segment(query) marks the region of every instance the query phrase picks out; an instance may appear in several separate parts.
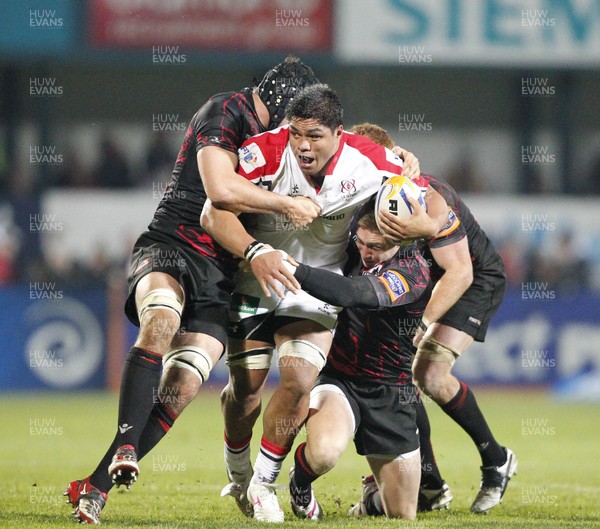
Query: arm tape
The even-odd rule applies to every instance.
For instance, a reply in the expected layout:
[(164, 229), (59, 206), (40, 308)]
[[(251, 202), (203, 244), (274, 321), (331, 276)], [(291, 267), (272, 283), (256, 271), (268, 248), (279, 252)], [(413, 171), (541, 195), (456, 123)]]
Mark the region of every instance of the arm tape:
[(243, 255), (245, 260), (249, 262), (258, 254), (256, 253), (266, 246), (262, 242), (256, 241), (251, 242), (245, 250)]
[(333, 305), (345, 307), (379, 308), (378, 296), (372, 284), (367, 276), (346, 277), (320, 268), (311, 267), (300, 263), (294, 275), (306, 292), (319, 299)]

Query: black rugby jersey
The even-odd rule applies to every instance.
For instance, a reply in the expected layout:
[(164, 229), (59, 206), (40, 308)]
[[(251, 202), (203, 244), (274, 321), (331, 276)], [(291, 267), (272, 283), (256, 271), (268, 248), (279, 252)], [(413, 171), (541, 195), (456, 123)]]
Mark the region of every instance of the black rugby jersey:
[(390, 259), (368, 270), (363, 268), (357, 251), (354, 247), (345, 272), (346, 276), (368, 275), (377, 294), (380, 309), (346, 308), (340, 313), (332, 346), (323, 373), (335, 376), (337, 372), (353, 378), (379, 382), (388, 385), (406, 385), (412, 383), (412, 340), (430, 295), (429, 270), (422, 256), (414, 244), (401, 249)]
[(172, 177), (158, 206), (149, 229), (169, 235), (203, 255), (217, 260), (217, 265), (226, 272), (231, 272), (231, 265), (235, 262), (234, 258), (206, 233), (200, 226), (200, 215), (207, 197), (199, 172), (196, 153), (205, 146), (218, 146), (237, 155), (237, 150), (247, 138), (267, 130), (260, 122), (254, 106), (251, 88), (246, 88), (239, 92), (230, 92), (217, 94), (209, 99), (196, 113), (191, 120), (173, 170)]

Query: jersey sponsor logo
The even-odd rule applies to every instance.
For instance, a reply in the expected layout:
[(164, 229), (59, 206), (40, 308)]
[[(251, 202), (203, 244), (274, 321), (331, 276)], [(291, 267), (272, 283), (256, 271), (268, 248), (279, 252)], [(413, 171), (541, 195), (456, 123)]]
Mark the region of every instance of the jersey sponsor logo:
[(342, 214), (332, 215), (322, 217), (327, 220), (334, 221), (341, 220), (345, 218), (347, 214), (343, 213)]
[(449, 207), (448, 217), (448, 221), (446, 224), (435, 237), (436, 239), (438, 238), (445, 237), (456, 231), (460, 225), (460, 221), (458, 217), (453, 210)]
[(409, 291), (409, 287), (407, 281), (401, 273), (393, 270), (388, 270), (381, 275), (378, 279), (385, 287), (392, 302), (394, 302), (402, 295)]
[(257, 297), (244, 294), (236, 293), (232, 293), (232, 306), (234, 311), (240, 313), (256, 315), (259, 305), (260, 299)]
[(253, 142), (239, 149), (238, 154), (240, 164), (246, 173), (250, 173), (256, 169), (267, 164), (259, 146)]

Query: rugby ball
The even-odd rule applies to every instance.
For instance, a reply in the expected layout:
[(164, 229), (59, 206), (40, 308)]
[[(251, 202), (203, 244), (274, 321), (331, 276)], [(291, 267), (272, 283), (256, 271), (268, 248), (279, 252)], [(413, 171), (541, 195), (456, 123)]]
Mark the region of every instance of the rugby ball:
[(421, 188), (407, 177), (398, 175), (391, 177), (382, 184), (377, 194), (375, 204), (375, 217), (378, 227), (381, 232), (381, 227), (379, 224), (379, 212), (383, 210), (387, 211), (401, 218), (406, 218), (412, 216), (413, 208), (407, 199), (408, 195), (412, 197), (425, 207), (425, 203)]

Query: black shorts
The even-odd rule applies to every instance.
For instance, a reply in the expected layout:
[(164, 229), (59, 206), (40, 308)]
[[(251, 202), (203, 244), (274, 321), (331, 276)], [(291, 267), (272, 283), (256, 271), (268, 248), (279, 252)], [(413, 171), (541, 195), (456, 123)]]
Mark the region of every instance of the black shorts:
[(503, 299), (506, 287), (506, 279), (501, 267), (497, 273), (476, 274), (472, 284), (456, 303), (437, 322), (449, 326), (464, 332), (473, 337), (475, 341), (484, 342), (490, 321), (500, 305)]
[(227, 340), (227, 329), (231, 292), (233, 288), (233, 280), (220, 269), (213, 260), (204, 256), (173, 238), (161, 233), (147, 231), (142, 234), (135, 243), (128, 278), (128, 286), (129, 294), (125, 304), (125, 314), (132, 323), (139, 327), (139, 322), (135, 300), (135, 291), (138, 281), (150, 272), (163, 272), (177, 280), (184, 290), (185, 300), (180, 329), (190, 332), (208, 334), (225, 345)]
[(320, 385), (331, 384), (337, 387), (343, 392), (349, 403), (355, 418), (356, 428), (354, 439), (357, 453), (361, 455), (385, 455), (393, 458), (413, 451), (419, 448), (419, 438), (416, 420), (417, 389), (412, 384), (408, 386), (397, 386), (387, 385), (376, 382), (354, 381), (346, 377), (333, 376), (329, 373), (319, 375), (315, 387)]
[(275, 341), (274, 336), (278, 329), (287, 324), (299, 321), (304, 321), (300, 318), (287, 316), (279, 316), (272, 312), (249, 317), (236, 322), (230, 321), (228, 328), (228, 337), (242, 340), (256, 340), (274, 345)]

